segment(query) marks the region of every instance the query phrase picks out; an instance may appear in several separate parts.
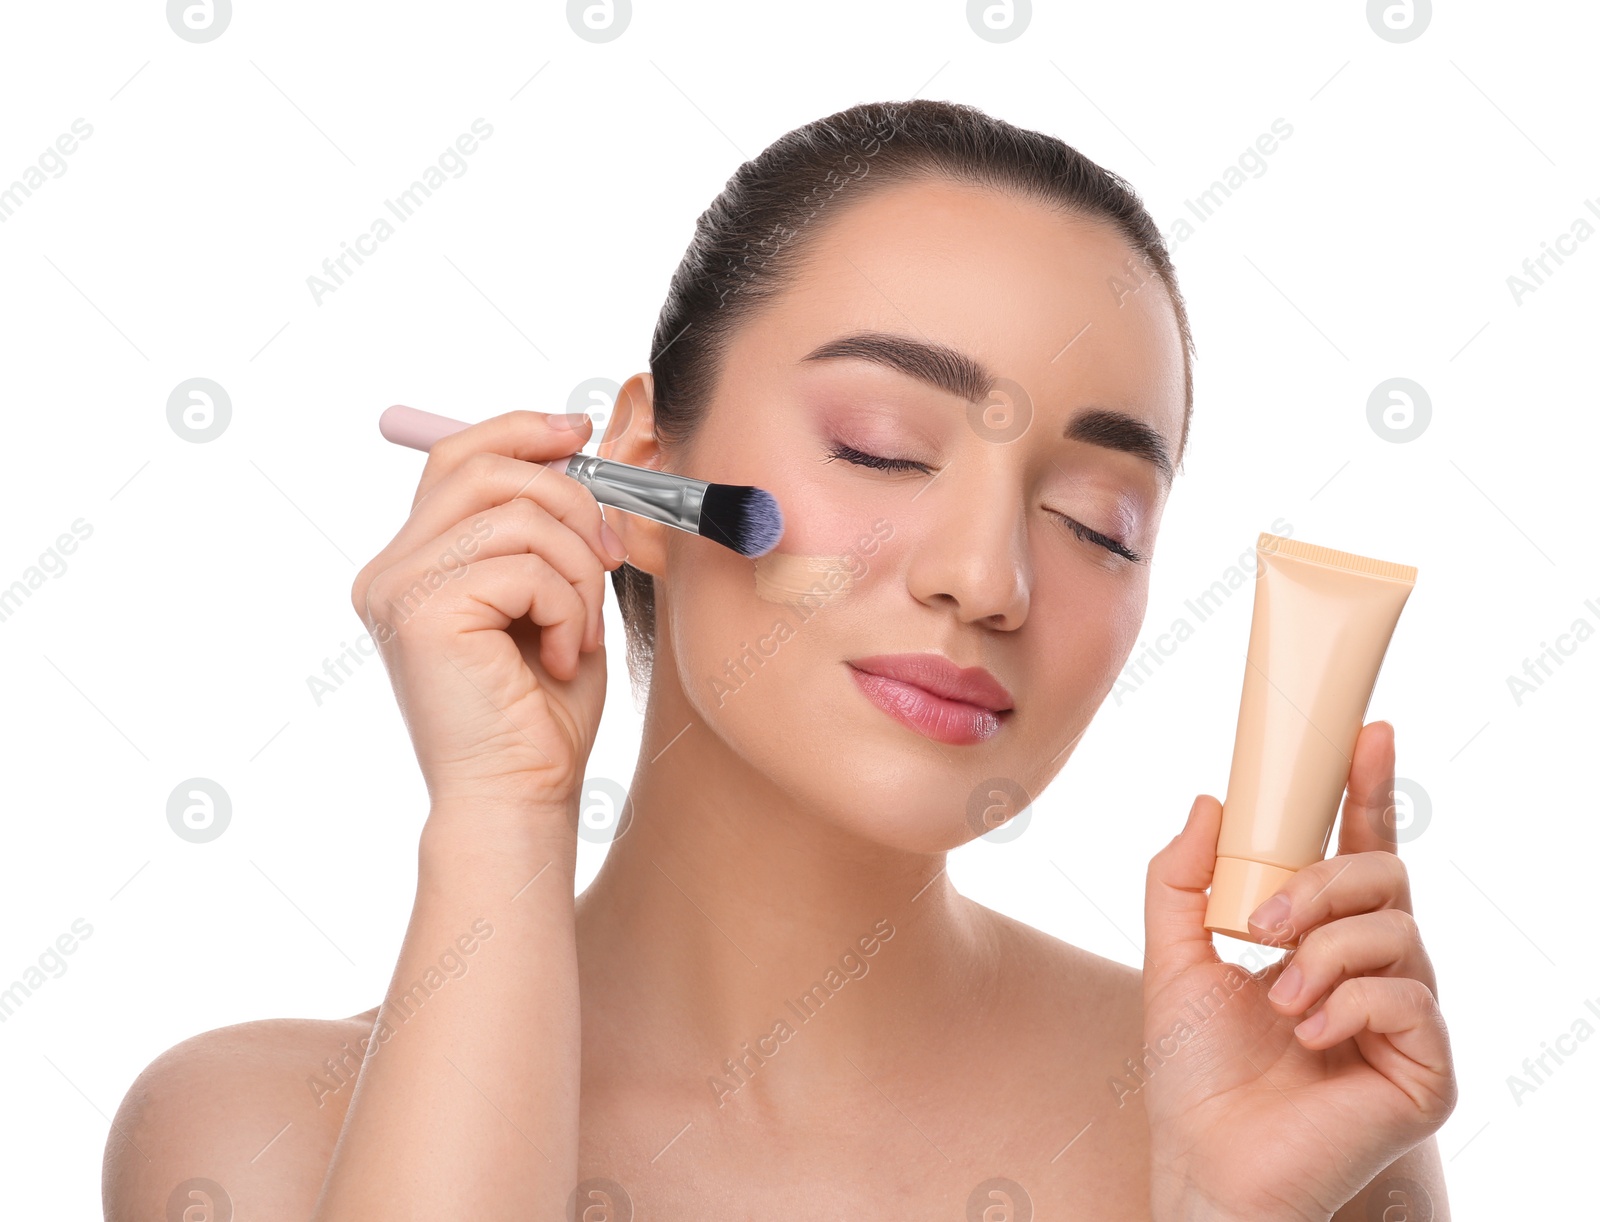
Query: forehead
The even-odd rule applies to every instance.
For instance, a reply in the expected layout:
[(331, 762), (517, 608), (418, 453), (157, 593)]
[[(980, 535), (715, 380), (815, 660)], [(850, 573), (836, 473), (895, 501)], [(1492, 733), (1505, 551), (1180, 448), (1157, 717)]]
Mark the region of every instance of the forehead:
[(954, 347), (975, 357), (997, 376), (1019, 383), (1040, 407), (1091, 404), (1136, 413), (1163, 433), (1176, 453), (1184, 406), (1183, 348), (1174, 309), (1164, 286), (1108, 222), (1078, 217), (1016, 194), (938, 179), (885, 186), (852, 200), (847, 187), (819, 214), (788, 288), (753, 320), (741, 355), (768, 366), (789, 366), (829, 339), (861, 330), (888, 331)]

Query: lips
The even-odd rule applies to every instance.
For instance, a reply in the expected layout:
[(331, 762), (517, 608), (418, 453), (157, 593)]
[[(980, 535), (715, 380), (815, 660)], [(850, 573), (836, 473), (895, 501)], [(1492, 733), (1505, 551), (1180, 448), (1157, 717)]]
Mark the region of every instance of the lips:
[(1010, 694), (984, 667), (959, 668), (939, 654), (925, 653), (872, 656), (848, 661), (853, 677), (862, 692), (885, 712), (926, 737), (962, 746), (983, 741), (1000, 730), (1002, 715), (1013, 708)]

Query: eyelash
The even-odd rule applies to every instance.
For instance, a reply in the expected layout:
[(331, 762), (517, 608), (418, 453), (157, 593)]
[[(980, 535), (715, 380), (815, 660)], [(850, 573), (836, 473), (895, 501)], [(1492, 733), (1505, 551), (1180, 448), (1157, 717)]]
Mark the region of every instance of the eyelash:
[[(906, 459), (887, 458), (863, 452), (842, 443), (834, 443), (828, 451), (828, 460), (842, 459), (855, 465), (886, 471), (916, 470), (926, 472), (926, 464)], [(1079, 539), (1100, 547), (1133, 563), (1143, 563), (1144, 558), (1121, 543), (1084, 525), (1065, 515), (1052, 510), (1053, 514), (1063, 522)]]

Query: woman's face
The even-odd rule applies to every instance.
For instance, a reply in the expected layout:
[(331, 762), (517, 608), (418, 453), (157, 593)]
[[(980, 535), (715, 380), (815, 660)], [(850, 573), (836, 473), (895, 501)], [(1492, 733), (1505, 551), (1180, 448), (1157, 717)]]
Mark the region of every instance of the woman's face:
[[(1165, 289), (1107, 223), (1071, 219), (1021, 198), (955, 183), (892, 186), (843, 208), (817, 236), (792, 287), (749, 319), (732, 342), (708, 416), (687, 451), (666, 455), (668, 469), (769, 489), (784, 511), (783, 555), (842, 558), (811, 599), (790, 607), (759, 594), (752, 560), (669, 529), (658, 594), (657, 684), (675, 677), (689, 706), (734, 754), (805, 810), (870, 840), (913, 851), (940, 851), (970, 840), (1023, 809), (1059, 770), (1125, 664), (1144, 616), (1155, 539), (1183, 429), (1185, 367), (1174, 309)], [(943, 725), (966, 730), (931, 736), (884, 710), (867, 691), (905, 692), (861, 676), (851, 660), (932, 651), (962, 668), (985, 667), (1009, 694), (1011, 708), (995, 717), (946, 707)], [(1138, 555), (1133, 561), (1074, 529), (1072, 522)], [(894, 471), (861, 464), (863, 454), (896, 461)]]

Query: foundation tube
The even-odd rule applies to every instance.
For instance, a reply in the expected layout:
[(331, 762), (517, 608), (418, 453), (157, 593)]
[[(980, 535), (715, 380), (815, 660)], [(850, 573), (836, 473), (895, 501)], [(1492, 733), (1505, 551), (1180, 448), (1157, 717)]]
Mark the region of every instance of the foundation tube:
[(1252, 622), (1236, 736), (1204, 929), (1259, 943), (1246, 922), (1250, 914), (1301, 869), (1323, 859), (1349, 773), (1352, 755), (1389, 641), (1416, 578), (1415, 568), (1263, 533), (1259, 536)]

